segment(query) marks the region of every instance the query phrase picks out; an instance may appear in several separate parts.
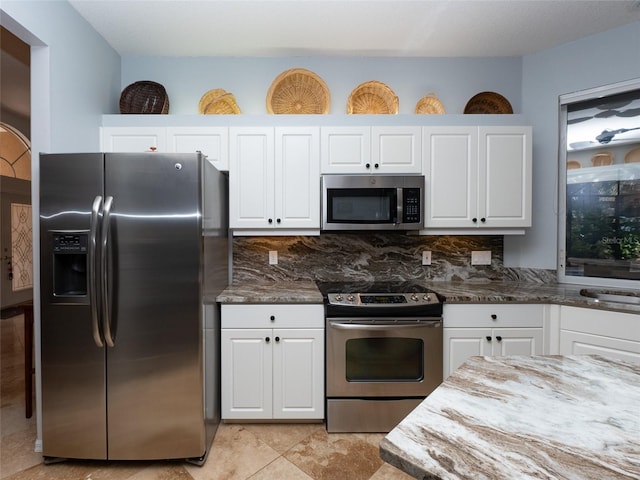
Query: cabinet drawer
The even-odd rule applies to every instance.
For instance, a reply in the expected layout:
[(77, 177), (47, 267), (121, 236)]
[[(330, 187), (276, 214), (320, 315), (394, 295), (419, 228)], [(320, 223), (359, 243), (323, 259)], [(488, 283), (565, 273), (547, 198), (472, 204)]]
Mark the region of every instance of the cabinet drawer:
[(562, 306), (560, 312), (560, 326), (561, 330), (569, 330), (589, 334), (598, 335), (632, 341), (640, 342), (640, 315), (631, 313), (625, 313), (594, 309), (565, 306)]
[(257, 305), (249, 304), (222, 304), (221, 328), (324, 328), (324, 307), (320, 304), (261, 304)]
[(488, 327), (492, 328), (501, 327), (543, 327), (543, 310), (544, 306), (539, 304), (502, 304), (498, 305), (494, 304), (444, 304), (443, 317), (444, 327)]

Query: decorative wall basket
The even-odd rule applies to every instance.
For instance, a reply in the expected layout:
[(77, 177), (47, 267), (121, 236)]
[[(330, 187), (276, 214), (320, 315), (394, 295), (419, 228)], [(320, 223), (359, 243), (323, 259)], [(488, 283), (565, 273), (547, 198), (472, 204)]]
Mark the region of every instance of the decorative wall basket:
[(138, 81), (131, 84), (124, 89), (121, 94), (119, 104), (120, 114), (168, 114), (169, 110), (169, 99), (165, 89), (161, 84), (151, 81)]
[(316, 74), (308, 70), (300, 68), (295, 68), (283, 72), (274, 79), (268, 91), (266, 99), (266, 107), (269, 114), (325, 114), (329, 112), (330, 102), (330, 92), (324, 81)]
[(347, 114), (397, 114), (399, 103), (398, 98), (390, 87), (383, 83), (378, 81), (369, 81), (361, 84), (352, 91), (348, 99), (347, 106)]
[(467, 103), (464, 110), (464, 114), (512, 114), (513, 110), (509, 101), (503, 96), (494, 92), (481, 92), (472, 97)]
[(445, 112), (444, 106), (434, 93), (428, 93), (417, 102), (415, 109), (415, 114), (444, 114)]
[(242, 112), (236, 102), (235, 96), (231, 93), (227, 92), (223, 89), (211, 89), (200, 98), (198, 110), (200, 114), (239, 114)]

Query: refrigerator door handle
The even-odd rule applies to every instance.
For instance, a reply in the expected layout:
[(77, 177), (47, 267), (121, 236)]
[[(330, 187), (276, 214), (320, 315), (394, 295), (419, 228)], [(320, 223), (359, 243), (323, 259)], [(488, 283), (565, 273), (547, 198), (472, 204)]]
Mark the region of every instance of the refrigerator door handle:
[(96, 196), (93, 202), (91, 214), (90, 232), (88, 257), (89, 267), (89, 294), (91, 310), (91, 318), (93, 338), (97, 347), (103, 348), (104, 344), (100, 335), (99, 322), (98, 299), (98, 276), (99, 269), (96, 260), (97, 239), (98, 235), (100, 211), (102, 207), (102, 196)]
[(104, 203), (102, 223), (101, 234), (100, 257), (101, 275), (100, 277), (101, 285), (103, 332), (106, 344), (110, 347), (114, 347), (114, 342), (111, 330), (111, 321), (109, 299), (108, 248), (110, 229), (110, 216), (113, 204), (113, 197), (107, 196)]

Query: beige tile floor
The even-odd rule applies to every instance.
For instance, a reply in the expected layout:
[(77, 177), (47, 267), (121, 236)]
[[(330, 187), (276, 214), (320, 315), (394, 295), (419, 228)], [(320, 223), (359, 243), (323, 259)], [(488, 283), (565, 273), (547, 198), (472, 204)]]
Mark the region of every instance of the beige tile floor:
[(281, 425), (263, 424), (222, 424), (218, 430), (208, 459), (204, 466), (199, 467), (179, 462), (97, 462), (76, 461), (44, 466), (41, 455), (33, 451), (36, 434), (35, 414), (30, 420), (24, 417), (24, 340), (22, 316), (0, 320), (0, 399), (0, 480), (246, 480), (404, 480), (412, 478), (379, 459), (378, 446), (383, 434), (328, 434), (322, 424)]

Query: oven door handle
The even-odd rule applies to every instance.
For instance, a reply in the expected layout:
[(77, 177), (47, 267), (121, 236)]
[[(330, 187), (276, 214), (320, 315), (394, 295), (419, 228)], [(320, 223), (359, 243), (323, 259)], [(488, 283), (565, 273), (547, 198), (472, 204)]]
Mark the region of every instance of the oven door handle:
[(387, 329), (390, 327), (404, 329), (431, 327), (440, 327), (443, 323), (439, 320), (432, 321), (421, 321), (418, 323), (393, 323), (389, 322), (385, 323), (365, 324), (361, 323), (348, 323), (333, 321), (329, 321), (329, 326), (333, 328), (347, 330), (382, 330)]

